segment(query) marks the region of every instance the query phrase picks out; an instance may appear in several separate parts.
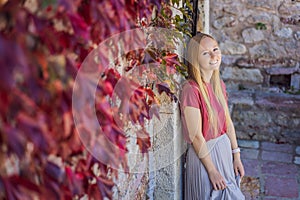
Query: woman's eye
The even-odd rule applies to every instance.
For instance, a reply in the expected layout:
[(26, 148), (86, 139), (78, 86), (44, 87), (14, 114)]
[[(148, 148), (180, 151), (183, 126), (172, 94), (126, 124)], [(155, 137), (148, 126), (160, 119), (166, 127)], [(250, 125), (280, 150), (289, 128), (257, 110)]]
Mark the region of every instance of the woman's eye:
[(213, 51), (218, 51), (220, 49), (218, 48), (214, 48)]
[(201, 55), (205, 55), (204, 56), (209, 54), (207, 53), (209, 52), (205, 52)]

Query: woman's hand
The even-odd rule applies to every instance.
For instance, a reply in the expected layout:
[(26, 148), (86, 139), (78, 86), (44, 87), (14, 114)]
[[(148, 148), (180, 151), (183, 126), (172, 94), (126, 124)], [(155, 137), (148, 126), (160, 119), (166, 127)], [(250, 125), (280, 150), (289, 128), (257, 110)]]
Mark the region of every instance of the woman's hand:
[(225, 181), (225, 180), (221, 174), (215, 169), (213, 170), (212, 170), (208, 172), (209, 178), (213, 186), (214, 190), (222, 190), (226, 188), (227, 187)]
[(243, 165), (240, 158), (240, 154), (239, 153), (235, 153), (234, 155), (234, 159), (233, 163), (234, 171), (236, 176), (240, 175), (241, 179), (245, 174), (245, 173)]

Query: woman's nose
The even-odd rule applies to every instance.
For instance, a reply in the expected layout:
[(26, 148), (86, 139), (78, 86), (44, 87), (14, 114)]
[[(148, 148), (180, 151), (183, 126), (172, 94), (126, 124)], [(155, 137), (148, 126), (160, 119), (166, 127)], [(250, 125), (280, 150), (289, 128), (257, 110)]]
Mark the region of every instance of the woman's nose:
[(216, 56), (217, 55), (213, 52), (211, 52), (210, 55), (211, 59), (214, 59)]

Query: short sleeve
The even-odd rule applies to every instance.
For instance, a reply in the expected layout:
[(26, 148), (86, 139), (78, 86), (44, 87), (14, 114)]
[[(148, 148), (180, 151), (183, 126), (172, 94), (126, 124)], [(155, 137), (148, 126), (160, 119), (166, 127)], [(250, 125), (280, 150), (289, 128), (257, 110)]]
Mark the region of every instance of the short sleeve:
[(181, 95), (181, 99), (180, 97), (181, 102), (180, 103), (182, 108), (189, 106), (194, 107), (200, 109), (200, 102), (199, 91), (198, 87), (190, 82), (186, 82), (183, 87), (182, 90)]

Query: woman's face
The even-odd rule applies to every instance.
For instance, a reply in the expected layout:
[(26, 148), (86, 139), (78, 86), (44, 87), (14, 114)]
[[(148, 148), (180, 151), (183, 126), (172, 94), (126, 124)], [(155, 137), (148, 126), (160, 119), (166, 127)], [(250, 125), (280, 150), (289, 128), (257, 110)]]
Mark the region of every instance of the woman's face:
[(221, 52), (219, 48), (218, 43), (213, 39), (209, 37), (207, 37), (203, 36), (205, 37), (201, 39), (200, 43), (199, 54), (198, 59), (200, 67), (200, 70), (205, 72), (206, 71), (212, 71), (218, 69), (221, 63)]

